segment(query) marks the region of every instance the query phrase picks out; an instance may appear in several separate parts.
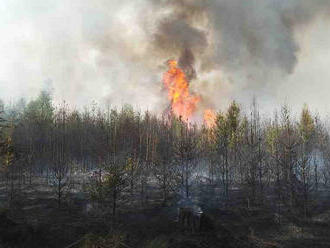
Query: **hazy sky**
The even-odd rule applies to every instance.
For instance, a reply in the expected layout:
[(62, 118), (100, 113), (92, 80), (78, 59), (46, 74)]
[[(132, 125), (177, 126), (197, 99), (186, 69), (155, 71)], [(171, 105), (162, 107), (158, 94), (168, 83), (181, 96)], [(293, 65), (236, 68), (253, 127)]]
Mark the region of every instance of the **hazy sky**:
[(298, 0), (195, 0), (178, 0), (174, 1), (158, 0), (17, 0), (0, 0), (0, 99), (13, 100), (19, 97), (35, 97), (41, 89), (53, 88), (54, 99), (58, 102), (64, 100), (75, 106), (90, 103), (94, 100), (115, 105), (128, 103), (143, 109), (159, 111), (166, 105), (166, 96), (161, 90), (162, 73), (166, 70), (165, 61), (170, 58), (179, 58), (183, 48), (188, 46), (194, 54), (197, 78), (191, 82), (191, 89), (203, 97), (205, 106), (209, 106), (219, 109), (227, 105), (233, 98), (244, 104), (250, 104), (252, 97), (256, 96), (263, 110), (270, 110), (286, 102), (296, 110), (306, 103), (324, 115), (330, 108), (330, 20), (329, 15), (330, 1)]

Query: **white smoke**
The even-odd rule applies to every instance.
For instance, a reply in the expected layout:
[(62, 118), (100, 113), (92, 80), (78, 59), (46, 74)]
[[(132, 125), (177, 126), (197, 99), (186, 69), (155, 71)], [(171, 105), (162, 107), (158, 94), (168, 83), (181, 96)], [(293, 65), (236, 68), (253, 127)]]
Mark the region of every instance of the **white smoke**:
[(325, 0), (316, 1), (300, 0), (253, 0), (249, 1), (241, 0), (186, 0), (166, 1), (144, 0), (133, 1), (127, 0), (76, 0), (70, 1), (32, 0), (28, 2), (17, 0), (3, 0), (0, 4), (0, 26), (2, 33), (0, 41), (0, 99), (11, 100), (20, 97), (34, 97), (51, 80), (56, 102), (65, 100), (70, 104), (76, 106), (88, 104), (93, 100), (114, 105), (128, 103), (143, 109), (159, 111), (166, 105), (166, 97), (161, 90), (161, 77), (165, 70), (164, 61), (170, 58), (179, 58), (183, 48), (191, 49), (197, 76), (191, 83), (192, 89), (203, 96), (204, 104), (218, 109), (227, 105), (230, 100), (235, 99), (244, 104), (250, 102), (253, 96), (257, 97), (262, 109), (269, 110), (285, 101), (294, 107), (300, 108), (306, 101), (314, 109), (324, 113), (330, 104), (326, 94), (330, 89), (328, 82), (330, 78), (328, 67), (330, 61), (329, 18), (330, 2)]

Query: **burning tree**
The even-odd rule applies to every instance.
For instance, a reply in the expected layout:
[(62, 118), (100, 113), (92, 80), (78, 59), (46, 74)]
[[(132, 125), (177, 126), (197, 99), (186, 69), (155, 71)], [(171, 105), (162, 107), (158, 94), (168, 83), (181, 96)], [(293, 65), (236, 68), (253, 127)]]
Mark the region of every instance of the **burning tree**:
[[(169, 68), (168, 71), (164, 73), (163, 79), (164, 85), (168, 93), (168, 98), (171, 103), (171, 110), (174, 115), (178, 118), (182, 120), (188, 124), (191, 118), (196, 111), (198, 106), (197, 105), (201, 100), (200, 96), (192, 94), (189, 90), (189, 83), (184, 71), (179, 68), (176, 60), (168, 60), (168, 64)], [(209, 128), (215, 125), (216, 114), (210, 109), (206, 109), (204, 112), (204, 119), (206, 124)]]
[(187, 122), (190, 118), (195, 110), (196, 110), (197, 104), (200, 100), (201, 97), (190, 94), (189, 90), (189, 86), (188, 82), (184, 73), (177, 65), (177, 61), (173, 60), (168, 61), (169, 70), (165, 73), (163, 78), (165, 87), (168, 91), (168, 98), (171, 102), (172, 110), (175, 116), (176, 116)]

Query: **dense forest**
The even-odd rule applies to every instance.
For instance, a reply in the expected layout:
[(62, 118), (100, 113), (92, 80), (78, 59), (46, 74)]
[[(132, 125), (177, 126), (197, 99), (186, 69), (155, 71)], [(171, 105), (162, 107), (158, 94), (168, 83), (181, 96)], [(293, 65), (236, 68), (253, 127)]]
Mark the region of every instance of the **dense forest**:
[[(262, 118), (255, 100), (247, 111), (242, 111), (240, 104), (234, 101), (224, 110), (217, 112), (216, 124), (212, 127), (188, 123), (171, 115), (161, 116), (148, 112), (140, 112), (127, 105), (119, 109), (109, 107), (101, 108), (95, 104), (78, 111), (72, 109), (65, 103), (54, 105), (50, 94), (43, 90), (37, 98), (28, 102), (23, 100), (10, 104), (1, 104), (0, 131), (1, 158), (0, 167), (0, 218), (17, 226), (25, 225), (21, 229), (13, 231), (16, 238), (10, 238), (11, 233), (8, 227), (0, 227), (2, 233), (6, 231), (10, 233), (0, 238), (0, 247), (94, 247), (293, 247), (290, 242), (296, 242), (298, 247), (304, 247), (296, 240), (302, 240), (306, 246), (310, 242), (318, 247), (327, 247), (329, 240), (326, 234), (329, 230), (329, 222), (326, 215), (329, 211), (330, 155), (330, 139), (327, 125), (305, 105), (298, 116), (293, 115), (288, 106), (283, 106), (278, 112)], [(187, 225), (180, 226), (177, 222), (177, 210), (182, 202), (199, 207), (205, 216), (198, 233), (187, 230)], [(176, 230), (181, 230), (179, 237)]]

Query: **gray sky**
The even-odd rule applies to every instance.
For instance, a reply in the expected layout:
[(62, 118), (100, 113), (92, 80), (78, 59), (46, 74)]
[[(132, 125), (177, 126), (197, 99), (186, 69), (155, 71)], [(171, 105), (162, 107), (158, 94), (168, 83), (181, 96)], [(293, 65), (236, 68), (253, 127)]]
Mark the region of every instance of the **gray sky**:
[(73, 106), (77, 106), (95, 101), (119, 106), (125, 102), (142, 109), (161, 111), (166, 103), (166, 96), (161, 90), (161, 77), (166, 68), (163, 63), (170, 58), (179, 58), (183, 46), (189, 46), (194, 53), (197, 78), (191, 82), (191, 89), (203, 97), (203, 106), (220, 109), (226, 106), (233, 98), (244, 104), (251, 104), (251, 99), (256, 96), (262, 109), (269, 111), (286, 102), (294, 109), (299, 109), (304, 103), (308, 103), (313, 111), (317, 109), (321, 114), (326, 114), (330, 106), (330, 34), (329, 1), (285, 0), (253, 0), (249, 1), (235, 0), (194, 1), (190, 0), (167, 1), (143, 0), (28, 0), (1, 0), (0, 5), (0, 99), (13, 100), (21, 97), (34, 98), (41, 89), (53, 87), (55, 102), (65, 100)]

